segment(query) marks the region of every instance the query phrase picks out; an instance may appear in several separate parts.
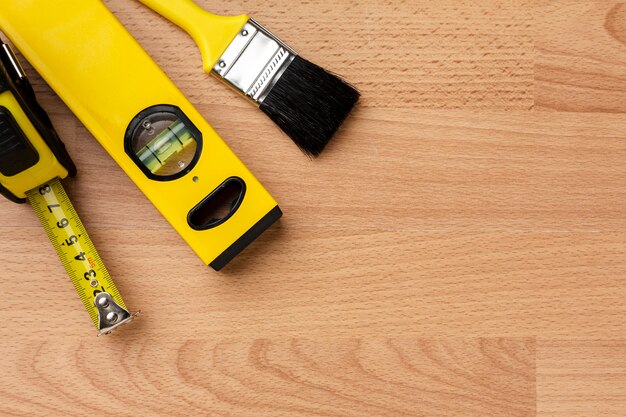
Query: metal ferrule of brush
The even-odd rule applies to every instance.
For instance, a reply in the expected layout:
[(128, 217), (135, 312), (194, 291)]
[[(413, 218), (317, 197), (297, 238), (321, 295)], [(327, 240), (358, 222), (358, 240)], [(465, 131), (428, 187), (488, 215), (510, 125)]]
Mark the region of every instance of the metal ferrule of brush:
[(257, 22), (250, 19), (232, 42), (213, 68), (213, 72), (255, 102), (260, 105), (294, 59), (298, 55), (276, 36)]

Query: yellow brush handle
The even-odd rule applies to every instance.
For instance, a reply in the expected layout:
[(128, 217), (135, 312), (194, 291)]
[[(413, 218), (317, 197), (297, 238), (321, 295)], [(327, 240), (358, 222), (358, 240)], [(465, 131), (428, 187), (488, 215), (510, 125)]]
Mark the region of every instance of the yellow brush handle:
[(232, 16), (228, 17), (216, 15), (206, 11), (190, 0), (138, 0), (184, 30), (194, 39), (201, 51), (205, 72), (209, 73), (230, 44), (241, 30), (249, 19), (249, 15)]

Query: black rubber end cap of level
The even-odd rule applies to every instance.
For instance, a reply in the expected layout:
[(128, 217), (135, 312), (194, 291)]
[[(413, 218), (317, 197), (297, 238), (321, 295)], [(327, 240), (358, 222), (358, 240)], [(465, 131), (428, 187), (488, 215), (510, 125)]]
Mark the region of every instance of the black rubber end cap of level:
[(215, 270), (219, 271), (225, 267), (232, 259), (240, 253), (270, 227), (281, 218), (283, 214), (279, 207), (276, 206), (250, 229), (212, 262), (208, 265)]

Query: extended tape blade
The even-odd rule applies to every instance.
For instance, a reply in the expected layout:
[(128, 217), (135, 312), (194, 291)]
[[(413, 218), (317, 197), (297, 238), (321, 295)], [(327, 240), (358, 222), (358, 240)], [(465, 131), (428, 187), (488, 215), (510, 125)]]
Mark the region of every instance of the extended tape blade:
[(136, 315), (129, 312), (117, 288), (64, 189), (58, 178), (42, 185), (28, 192), (27, 196), (57, 253), (94, 324), (101, 334), (107, 334), (119, 326), (128, 322)]

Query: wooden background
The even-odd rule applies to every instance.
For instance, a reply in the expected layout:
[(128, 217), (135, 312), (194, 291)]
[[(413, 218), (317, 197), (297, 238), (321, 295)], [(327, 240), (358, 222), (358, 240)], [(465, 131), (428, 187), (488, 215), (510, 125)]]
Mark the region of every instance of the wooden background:
[(188, 36), (132, 0), (105, 1), (280, 202), (286, 217), (220, 274), (206, 268), (37, 75), (27, 71), (77, 164), (81, 175), (65, 184), (129, 306), (144, 312), (140, 320), (107, 338), (96, 338), (91, 323), (32, 210), (0, 200), (0, 416), (228, 416), (237, 417), (467, 416), (626, 417), (626, 5), (603, 1), (491, 1), (335, 0), (199, 1), (204, 7), (223, 14), (248, 11), (308, 58), (350, 79), (364, 92), (361, 105), (321, 158), (310, 162), (261, 113), (215, 79), (202, 73), (199, 53)]

